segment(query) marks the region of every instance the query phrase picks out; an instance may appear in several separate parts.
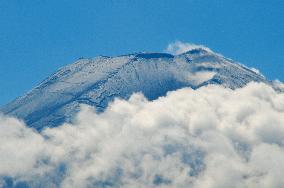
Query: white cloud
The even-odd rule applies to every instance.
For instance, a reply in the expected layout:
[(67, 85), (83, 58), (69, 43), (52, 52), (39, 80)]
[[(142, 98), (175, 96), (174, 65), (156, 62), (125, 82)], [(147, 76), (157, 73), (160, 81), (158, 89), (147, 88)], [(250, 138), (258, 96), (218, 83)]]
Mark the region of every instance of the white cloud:
[(253, 67), (249, 69), (258, 74), (261, 74), (259, 70)]
[(279, 90), (284, 92), (284, 85), (281, 81), (277, 80), (274, 80), (272, 83), (275, 88)]
[(190, 80), (190, 84), (191, 83), (196, 86), (205, 82), (213, 78), (216, 73), (211, 71), (199, 71), (201, 72), (191, 73), (188, 75), (188, 80)]
[(191, 50), (198, 49), (203, 49), (207, 51), (212, 52), (212, 50), (205, 46), (201, 45), (199, 45), (191, 43), (185, 43), (180, 41), (176, 41), (174, 42), (169, 44), (166, 49), (165, 51), (168, 53), (175, 55), (181, 54)]
[[(205, 188), (246, 187), (250, 188), (263, 187), (281, 187), (284, 183), (282, 175), (284, 168), (284, 94), (278, 93), (265, 84), (252, 83), (245, 87), (235, 90), (226, 89), (219, 86), (208, 86), (195, 90), (187, 88), (171, 92), (166, 96), (150, 102), (140, 94), (134, 94), (128, 101), (122, 100), (115, 100), (104, 113), (96, 114), (93, 108), (84, 105), (73, 124), (65, 124), (60, 127), (47, 129), (40, 134), (33, 131), (17, 119), (0, 116), (0, 176), (13, 178), (14, 184), (26, 182), (30, 187), (89, 187), (158, 187), (182, 187)], [(0, 185), (7, 183), (7, 178), (1, 178)]]

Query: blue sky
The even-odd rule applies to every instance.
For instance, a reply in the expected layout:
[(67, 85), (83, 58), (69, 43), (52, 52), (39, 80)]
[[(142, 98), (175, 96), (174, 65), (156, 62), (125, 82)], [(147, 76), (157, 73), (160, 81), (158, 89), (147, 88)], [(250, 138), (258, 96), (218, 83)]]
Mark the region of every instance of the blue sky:
[(32, 1), (10, 0), (8, 1), (0, 1), (0, 105), (4, 104), (18, 96), (23, 94), (59, 68), (74, 61), (80, 57), (93, 57), (101, 54), (106, 55), (117, 55), (140, 51), (163, 51), (168, 44), (177, 40), (206, 45), (215, 51), (249, 66), (257, 68), (270, 79), (277, 79), (284, 80), (284, 36), (284, 0), (249, 0), (155, 0), (107, 0), (103, 1), (93, 0), (76, 1), (72, 0), (36, 0)]

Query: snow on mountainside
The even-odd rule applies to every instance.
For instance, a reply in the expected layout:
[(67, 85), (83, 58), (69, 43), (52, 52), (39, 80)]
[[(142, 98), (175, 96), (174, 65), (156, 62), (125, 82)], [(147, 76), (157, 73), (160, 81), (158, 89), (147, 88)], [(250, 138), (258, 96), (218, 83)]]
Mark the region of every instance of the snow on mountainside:
[(222, 56), (201, 48), (198, 48), (179, 55), (173, 55), (165, 53), (139, 53), (115, 57), (100, 56), (93, 59), (83, 59), (79, 60), (73, 64), (64, 67), (37, 86), (24, 96), (16, 99), (2, 108), (1, 111), (5, 114), (12, 115), (22, 119), (31, 127), (40, 130), (47, 126), (57, 126), (66, 121), (71, 121), (73, 116), (79, 109), (80, 104), (88, 104), (96, 107), (98, 111), (102, 111), (108, 103), (116, 97), (127, 98), (134, 92), (142, 92), (148, 99), (152, 100), (164, 95), (169, 91), (185, 87), (197, 88), (209, 84), (219, 84), (233, 89), (241, 87), (252, 81), (261, 82), (267, 82), (262, 75), (242, 65), (234, 63), (232, 60), (227, 59)]

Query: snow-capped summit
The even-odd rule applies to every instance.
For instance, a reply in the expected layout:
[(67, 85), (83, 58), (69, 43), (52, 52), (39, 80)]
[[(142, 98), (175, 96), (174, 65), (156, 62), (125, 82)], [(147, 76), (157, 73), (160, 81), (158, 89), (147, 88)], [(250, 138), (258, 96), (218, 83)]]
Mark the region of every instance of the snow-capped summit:
[(242, 65), (234, 63), (233, 61), (211, 51), (201, 48), (196, 48), (178, 55), (174, 55), (167, 53), (139, 53), (114, 57), (100, 56), (93, 59), (80, 59), (76, 62), (72, 64), (62, 68), (42, 82), (24, 96), (20, 97), (0, 109), (5, 114), (12, 115), (22, 119), (31, 127), (40, 130), (48, 126), (57, 126), (66, 121), (71, 121), (73, 116), (78, 111), (80, 103), (95, 106), (98, 111), (104, 110), (109, 102), (116, 97), (127, 98), (134, 92), (142, 92), (150, 101), (164, 95), (169, 91), (185, 87), (198, 88), (205, 85), (212, 84), (219, 84), (232, 89), (242, 87), (251, 81), (262, 82), (267, 82), (265, 78), (260, 74)]

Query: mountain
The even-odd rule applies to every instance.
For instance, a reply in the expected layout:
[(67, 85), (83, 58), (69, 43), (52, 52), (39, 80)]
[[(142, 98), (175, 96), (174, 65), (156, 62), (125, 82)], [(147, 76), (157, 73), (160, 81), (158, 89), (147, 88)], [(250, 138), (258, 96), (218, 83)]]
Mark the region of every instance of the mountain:
[(138, 53), (114, 57), (100, 56), (93, 59), (80, 59), (74, 63), (62, 68), (46, 79), (25, 95), (16, 99), (0, 109), (2, 113), (18, 117), (24, 120), (28, 126), (32, 127), (40, 131), (47, 126), (52, 127), (57, 126), (64, 122), (69, 122), (79, 109), (80, 104), (88, 104), (96, 107), (97, 111), (103, 111), (106, 107), (108, 103), (116, 97), (127, 99), (133, 92), (142, 92), (150, 101), (164, 95), (169, 91), (185, 87), (198, 88), (205, 85), (212, 84), (216, 84), (233, 89), (241, 87), (252, 81), (261, 82), (268, 82), (262, 75), (244, 66), (211, 51), (201, 48), (197, 48), (179, 55), (173, 55), (165, 53)]

